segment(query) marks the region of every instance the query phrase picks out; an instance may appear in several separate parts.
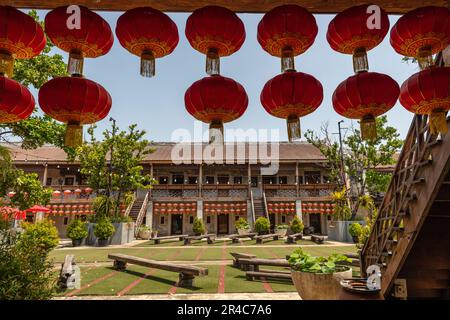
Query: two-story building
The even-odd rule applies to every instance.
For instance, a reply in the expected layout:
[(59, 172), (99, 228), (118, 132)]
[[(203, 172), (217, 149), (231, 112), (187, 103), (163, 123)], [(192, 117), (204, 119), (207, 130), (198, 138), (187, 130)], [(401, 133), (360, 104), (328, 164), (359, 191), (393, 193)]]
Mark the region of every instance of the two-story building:
[[(248, 143), (228, 144), (216, 149), (207, 144), (178, 145), (173, 143), (155, 143), (150, 146), (155, 150), (142, 161), (143, 171), (150, 174), (157, 182), (150, 191), (137, 190), (135, 203), (127, 210), (122, 210), (140, 223), (144, 223), (159, 231), (159, 235), (184, 234), (192, 233), (194, 217), (202, 218), (209, 232), (223, 235), (235, 232), (235, 222), (242, 216), (252, 225), (258, 216), (266, 216), (270, 219), (272, 226), (289, 223), (296, 214), (301, 218), (306, 226), (313, 226), (317, 233), (327, 234), (327, 220), (331, 219), (332, 208), (331, 193), (336, 187), (329, 182), (327, 160), (316, 147), (306, 143), (286, 143), (268, 144)], [(55, 190), (53, 199), (48, 207), (51, 211), (48, 215), (55, 221), (61, 236), (65, 236), (66, 227), (74, 217), (82, 217), (92, 213), (92, 201), (95, 196), (88, 186), (88, 181), (80, 172), (79, 163), (68, 161), (63, 150), (49, 145), (35, 150), (23, 150), (15, 147), (11, 148), (16, 166), (24, 171), (37, 173), (43, 184)]]

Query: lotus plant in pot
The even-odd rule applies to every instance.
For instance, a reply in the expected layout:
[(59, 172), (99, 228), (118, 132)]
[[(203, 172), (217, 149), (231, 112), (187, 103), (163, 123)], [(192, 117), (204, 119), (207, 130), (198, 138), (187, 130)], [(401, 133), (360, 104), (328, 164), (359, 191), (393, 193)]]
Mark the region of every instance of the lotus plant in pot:
[(98, 221), (94, 227), (94, 234), (98, 239), (98, 246), (107, 246), (109, 241), (109, 239), (115, 232), (116, 231), (114, 226), (109, 219), (105, 218), (103, 218)]
[(291, 268), (292, 279), (298, 293), (303, 300), (337, 300), (341, 291), (340, 281), (344, 279), (348, 279), (352, 277), (352, 269), (344, 264), (352, 261), (344, 255), (333, 254), (328, 257), (314, 257), (300, 249), (296, 249), (290, 256), (288, 260)]
[(76, 219), (71, 222), (67, 228), (67, 235), (72, 241), (73, 248), (74, 247), (81, 246), (83, 239), (85, 239), (88, 235), (88, 230), (85, 222), (82, 221), (78, 219)]
[(275, 229), (277, 234), (281, 237), (282, 237), (286, 236), (288, 228), (289, 228), (289, 226), (285, 224), (280, 224), (282, 225), (277, 225)]
[(239, 235), (241, 235), (246, 234), (250, 232), (250, 226), (247, 220), (241, 217), (236, 223), (235, 226)]
[(152, 238), (152, 230), (149, 226), (143, 225), (139, 228), (138, 236), (142, 239), (148, 240), (151, 236)]

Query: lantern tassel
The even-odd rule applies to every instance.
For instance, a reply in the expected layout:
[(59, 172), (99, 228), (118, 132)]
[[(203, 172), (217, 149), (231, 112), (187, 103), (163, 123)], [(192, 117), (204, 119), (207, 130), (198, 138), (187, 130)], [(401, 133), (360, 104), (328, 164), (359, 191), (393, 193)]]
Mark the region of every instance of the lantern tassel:
[(141, 61), (140, 72), (141, 76), (147, 77), (151, 77), (155, 76), (155, 71), (156, 65), (154, 56), (152, 52), (150, 51), (144, 51), (141, 56)]
[(224, 141), (224, 131), (223, 122), (221, 121), (214, 121), (210, 123), (209, 130), (209, 143), (212, 144), (216, 143), (216, 144), (225, 142)]
[(293, 49), (290, 47), (286, 47), (282, 49), (281, 64), (281, 70), (282, 72), (291, 71), (295, 71), (295, 62)]
[(83, 55), (80, 51), (76, 50), (72, 50), (69, 55), (69, 59), (67, 69), (68, 73), (72, 76), (81, 76), (83, 75), (83, 71), (84, 59)]
[(206, 58), (206, 73), (209, 75), (219, 75), (220, 73), (220, 58), (217, 49), (213, 48), (210, 48), (207, 53)]
[(446, 115), (446, 111), (440, 110), (435, 110), (430, 114), (429, 119), (430, 133), (434, 135), (441, 133), (441, 134), (445, 134), (449, 131), (448, 130)]
[(287, 118), (287, 129), (289, 142), (292, 142), (296, 140), (300, 140), (301, 138), (301, 128), (300, 121), (299, 117), (295, 116), (294, 116)]
[(14, 60), (15, 60), (13, 56), (8, 52), (0, 52), (0, 74), (6, 77), (11, 78), (13, 77)]
[(81, 146), (83, 141), (82, 136), (83, 132), (83, 128), (82, 127), (79, 123), (75, 122), (73, 123), (68, 123), (67, 126), (65, 136), (65, 146), (75, 148)]
[(433, 66), (434, 64), (432, 54), (432, 49), (430, 46), (426, 46), (419, 49), (417, 59), (420, 69), (423, 70), (427, 69)]
[(365, 48), (357, 48), (354, 53), (353, 56), (353, 66), (355, 74), (357, 74), (361, 72), (367, 72), (369, 69), (367, 54), (367, 53)]
[(361, 137), (364, 140), (375, 140), (377, 137), (376, 121), (375, 117), (374, 117), (370, 115), (364, 118), (360, 121)]

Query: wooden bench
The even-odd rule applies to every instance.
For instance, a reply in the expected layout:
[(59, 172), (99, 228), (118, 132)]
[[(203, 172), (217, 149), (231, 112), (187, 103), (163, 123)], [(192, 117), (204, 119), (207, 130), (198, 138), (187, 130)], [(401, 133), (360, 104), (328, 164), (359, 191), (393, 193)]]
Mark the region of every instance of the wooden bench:
[(290, 244), (295, 244), (297, 240), (301, 240), (303, 238), (303, 234), (301, 233), (296, 233), (294, 234), (288, 235), (286, 240), (285, 243)]
[(192, 240), (198, 240), (207, 239), (207, 243), (209, 244), (213, 244), (214, 243), (216, 238), (216, 234), (205, 234), (207, 235), (193, 236), (188, 236), (184, 238), (184, 245), (188, 245), (191, 244)]
[(327, 236), (315, 235), (311, 235), (311, 240), (316, 243), (321, 244), (325, 243), (324, 242), (327, 238)]
[(279, 239), (279, 235), (277, 234), (264, 234), (266, 235), (255, 236), (256, 242), (258, 244), (262, 244), (263, 242), (263, 240), (272, 238), (273, 240), (277, 240)]
[(154, 242), (154, 244), (160, 244), (161, 240), (168, 240), (175, 239), (179, 239), (179, 241), (183, 241), (188, 235), (173, 235), (171, 236), (165, 236), (152, 238), (149, 240), (153, 240)]
[(257, 233), (247, 233), (245, 234), (233, 234), (228, 237), (228, 238), (232, 240), (232, 243), (239, 243), (239, 239), (242, 238), (250, 238), (252, 241), (257, 235)]
[(250, 281), (252, 281), (256, 278), (257, 279), (262, 278), (266, 279), (268, 278), (277, 279), (281, 279), (290, 280), (292, 283), (292, 277), (290, 272), (277, 272), (273, 271), (269, 272), (265, 272), (247, 271), (246, 274), (246, 279)]
[(261, 266), (271, 266), (284, 267), (289, 268), (290, 266), (287, 260), (283, 259), (271, 259), (251, 258), (252, 259), (246, 258), (241, 258), (238, 260), (241, 265), (248, 265), (247, 270), (252, 271), (260, 271), (259, 268)]
[(233, 260), (233, 266), (241, 269), (245, 271), (247, 270), (247, 265), (242, 264), (238, 261), (241, 259), (252, 259), (256, 258), (256, 255), (252, 254), (240, 253), (235, 252), (231, 252), (230, 255), (232, 255), (234, 259)]
[(179, 272), (179, 281), (177, 282), (177, 286), (182, 287), (192, 287), (193, 285), (195, 276), (204, 276), (208, 275), (208, 269), (204, 268), (191, 266), (187, 265), (179, 265), (160, 261), (150, 260), (138, 257), (131, 256), (123, 254), (108, 254), (108, 258), (114, 260), (113, 265), (116, 270), (122, 270), (126, 269), (127, 263), (152, 268), (175, 272)]

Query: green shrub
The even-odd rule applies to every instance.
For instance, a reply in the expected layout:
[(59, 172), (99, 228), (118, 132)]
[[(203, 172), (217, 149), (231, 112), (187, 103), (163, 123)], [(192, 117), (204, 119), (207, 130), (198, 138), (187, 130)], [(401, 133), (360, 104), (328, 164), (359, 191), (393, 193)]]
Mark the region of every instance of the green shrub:
[(205, 233), (205, 227), (202, 219), (201, 219), (197, 217), (194, 218), (193, 227), (193, 231), (195, 235), (200, 235)]
[(88, 230), (85, 222), (84, 222), (79, 219), (75, 219), (67, 228), (67, 235), (70, 239), (75, 240), (81, 240), (87, 237), (88, 235)]
[(293, 270), (303, 272), (318, 273), (322, 273), (327, 274), (342, 271), (348, 270), (348, 267), (342, 265), (342, 262), (351, 262), (351, 260), (345, 256), (337, 254), (333, 254), (328, 257), (314, 257), (310, 254), (305, 252), (301, 249), (296, 249), (290, 256), (288, 260), (290, 265)]
[(94, 233), (96, 237), (100, 240), (106, 240), (110, 238), (115, 232), (115, 228), (109, 219), (105, 218), (101, 218), (94, 227)]
[(362, 232), (362, 225), (359, 223), (352, 223), (349, 228), (349, 232), (352, 237), (358, 239)]
[(18, 244), (21, 246), (33, 246), (34, 250), (46, 252), (56, 248), (59, 242), (59, 238), (57, 229), (54, 225), (54, 223), (50, 220), (45, 219), (35, 223), (22, 222), (21, 226), (24, 230), (19, 239)]
[(54, 263), (48, 258), (49, 252), (57, 245), (58, 241), (55, 227), (48, 221), (43, 221), (35, 224), (23, 224), (25, 231), (21, 234), (8, 231), (0, 231), (0, 300), (46, 300), (51, 298), (56, 292), (56, 278), (54, 270)]
[(298, 216), (294, 216), (294, 217), (290, 224), (290, 228), (292, 232), (292, 233), (296, 234), (297, 233), (302, 233), (304, 228), (304, 225), (300, 218)]
[(95, 217), (97, 221), (98, 220), (102, 218), (111, 216), (112, 211), (114, 206), (114, 202), (110, 197), (104, 196), (97, 196), (94, 200), (93, 205), (93, 209), (95, 213)]
[(255, 231), (259, 234), (261, 234), (268, 233), (270, 229), (270, 222), (267, 218), (263, 217), (259, 217), (255, 222)]
[(235, 224), (236, 229), (242, 229), (246, 230), (250, 229), (250, 226), (247, 220), (241, 217), (242, 218), (239, 218), (237, 222)]

